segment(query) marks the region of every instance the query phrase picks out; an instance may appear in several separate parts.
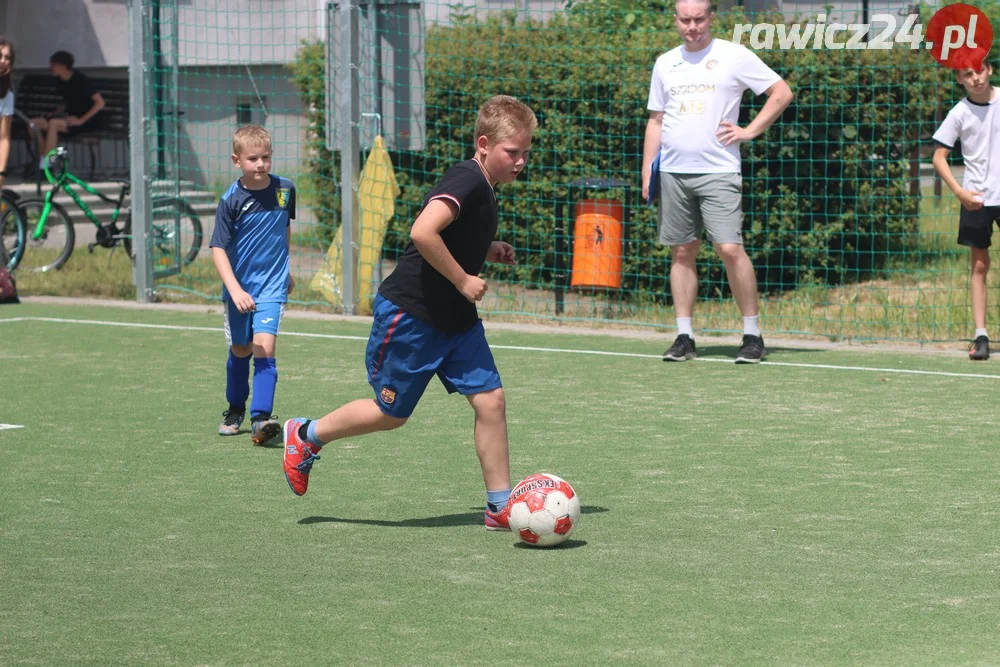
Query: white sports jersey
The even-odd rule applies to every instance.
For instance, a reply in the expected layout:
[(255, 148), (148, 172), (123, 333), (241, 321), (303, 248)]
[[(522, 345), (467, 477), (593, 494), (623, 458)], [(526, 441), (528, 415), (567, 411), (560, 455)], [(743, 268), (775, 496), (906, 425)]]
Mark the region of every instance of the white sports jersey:
[(14, 116), (14, 94), (13, 90), (9, 90), (7, 94), (2, 98), (0, 98), (0, 116)]
[(952, 108), (933, 136), (934, 141), (948, 148), (954, 148), (956, 141), (960, 141), (965, 170), (962, 187), (968, 190), (983, 193), (984, 206), (1000, 206), (1000, 135), (1000, 88), (994, 87), (992, 101), (985, 104), (971, 102), (967, 97)]
[(756, 94), (763, 93), (782, 78), (745, 47), (722, 39), (713, 39), (709, 46), (697, 52), (690, 52), (682, 45), (662, 54), (657, 60), (653, 70), (647, 107), (651, 111), (663, 111), (661, 142), (661, 170), (665, 172), (698, 174), (711, 173), (737, 173), (741, 172), (739, 143), (724, 147), (716, 136), (722, 120), (737, 124), (742, 93), (749, 88)]

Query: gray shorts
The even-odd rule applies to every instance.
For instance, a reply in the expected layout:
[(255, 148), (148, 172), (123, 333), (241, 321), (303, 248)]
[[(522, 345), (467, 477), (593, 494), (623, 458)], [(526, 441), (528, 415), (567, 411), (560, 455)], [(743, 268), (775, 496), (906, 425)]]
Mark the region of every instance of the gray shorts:
[(742, 176), (736, 173), (684, 174), (660, 172), (660, 210), (659, 243), (671, 246), (683, 245), (701, 239), (703, 230), (713, 244), (730, 243), (743, 245), (742, 230)]

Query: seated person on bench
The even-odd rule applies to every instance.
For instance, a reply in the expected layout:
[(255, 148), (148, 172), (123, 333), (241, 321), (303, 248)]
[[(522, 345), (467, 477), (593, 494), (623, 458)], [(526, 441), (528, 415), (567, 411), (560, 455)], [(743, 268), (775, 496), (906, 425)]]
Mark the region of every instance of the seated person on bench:
[(44, 168), (46, 154), (58, 145), (60, 134), (71, 135), (103, 129), (104, 119), (101, 110), (105, 107), (105, 102), (100, 92), (95, 89), (92, 83), (83, 73), (73, 69), (74, 61), (73, 55), (66, 51), (57, 51), (50, 56), (50, 70), (57, 79), (57, 83), (63, 102), (57, 109), (41, 118), (33, 118), (32, 121), (40, 130), (38, 137), (40, 164), (40, 168)]

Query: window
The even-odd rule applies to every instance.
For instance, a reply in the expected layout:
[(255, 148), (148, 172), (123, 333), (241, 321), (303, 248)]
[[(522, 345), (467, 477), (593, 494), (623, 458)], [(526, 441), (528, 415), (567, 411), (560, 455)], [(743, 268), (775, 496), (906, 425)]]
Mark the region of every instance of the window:
[(254, 95), (239, 98), (237, 102), (236, 111), (236, 121), (238, 126), (254, 123), (265, 127), (267, 118), (266, 102), (266, 98)]
[(252, 107), (249, 101), (244, 100), (239, 102), (238, 102), (236, 110), (236, 120), (238, 126), (243, 126), (252, 123)]

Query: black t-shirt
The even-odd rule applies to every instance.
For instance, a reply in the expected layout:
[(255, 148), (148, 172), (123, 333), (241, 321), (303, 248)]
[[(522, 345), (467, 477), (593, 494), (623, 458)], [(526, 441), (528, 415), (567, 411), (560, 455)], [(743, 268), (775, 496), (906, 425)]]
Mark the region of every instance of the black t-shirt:
[[(81, 72), (74, 70), (69, 80), (65, 81), (57, 78), (57, 87), (62, 97), (66, 113), (71, 116), (82, 116), (94, 106), (93, 96), (98, 92), (88, 77)], [(95, 118), (101, 114), (99, 112)]]
[[(455, 220), (442, 231), (441, 236), (448, 250), (468, 275), (479, 275), (498, 227), (497, 205), (493, 189), (476, 160), (466, 160), (450, 168), (424, 199), (424, 208), (433, 199), (447, 199), (458, 205), (459, 213)], [(465, 299), (456, 287), (426, 261), (411, 241), (407, 247), (393, 272), (383, 282), (379, 290), (380, 294), (410, 314), (447, 333), (458, 333), (469, 330), (479, 320), (476, 306)]]

